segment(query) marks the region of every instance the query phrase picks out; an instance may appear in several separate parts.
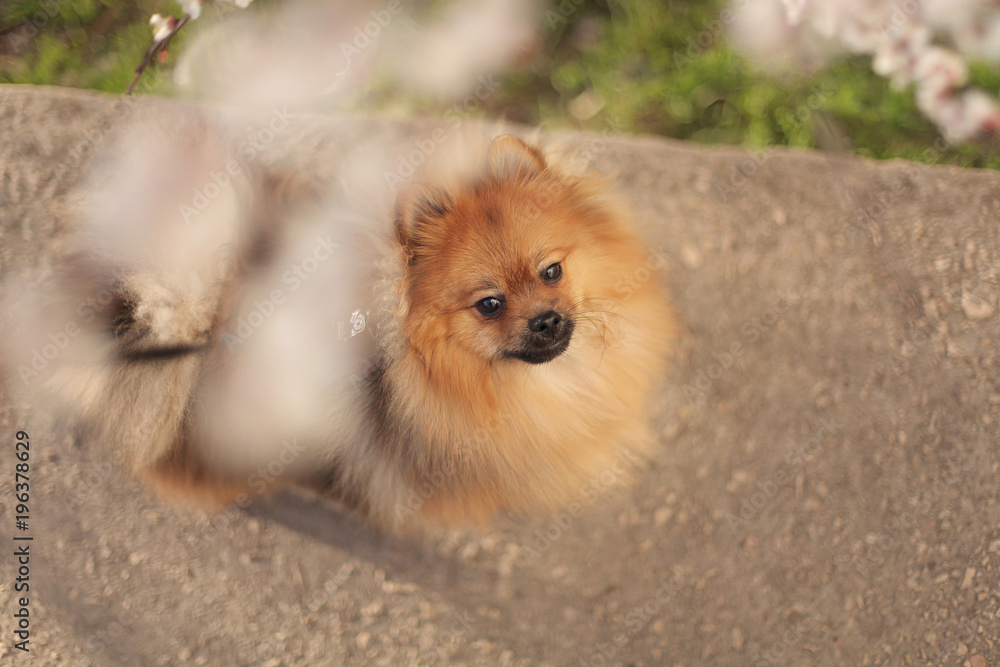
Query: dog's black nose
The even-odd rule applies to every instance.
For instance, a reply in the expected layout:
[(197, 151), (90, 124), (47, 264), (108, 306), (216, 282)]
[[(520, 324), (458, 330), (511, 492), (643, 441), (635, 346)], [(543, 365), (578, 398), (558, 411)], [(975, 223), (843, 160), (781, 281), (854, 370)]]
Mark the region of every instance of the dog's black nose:
[(550, 361), (565, 352), (569, 346), (574, 328), (574, 320), (553, 310), (548, 310), (532, 317), (528, 321), (518, 349), (504, 354), (505, 356), (515, 358), (533, 364), (540, 364)]
[(554, 310), (550, 310), (542, 313), (529, 320), (528, 325), (529, 330), (536, 334), (552, 338), (556, 338), (562, 321), (561, 315)]

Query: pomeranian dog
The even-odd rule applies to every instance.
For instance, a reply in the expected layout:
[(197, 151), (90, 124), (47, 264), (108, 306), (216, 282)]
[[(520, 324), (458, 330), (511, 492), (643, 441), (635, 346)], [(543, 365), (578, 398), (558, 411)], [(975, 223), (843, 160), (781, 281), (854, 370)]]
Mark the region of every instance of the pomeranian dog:
[[(378, 251), (364, 258), (360, 276), (311, 274), (282, 259), (293, 242), (296, 202), (308, 199), (293, 178), (243, 174), (204, 211), (199, 240), (173, 250), (154, 233), (131, 241), (115, 234), (116, 247), (77, 253), (66, 300), (78, 315), (86, 302), (91, 314), (77, 350), (47, 372), (66, 406), (81, 415), (92, 439), (112, 444), (130, 467), (166, 493), (220, 502), (293, 483), (317, 489), (388, 529), (429, 521), (449, 524), (483, 521), (497, 513), (559, 508), (580, 497), (582, 488), (625, 456), (648, 452), (653, 440), (647, 424), (651, 393), (662, 374), (675, 327), (661, 280), (626, 281), (648, 263), (649, 252), (618, 205), (611, 204), (596, 181), (568, 175), (548, 162), (540, 150), (506, 134), (491, 141), (474, 175), (406, 187), (396, 202), (394, 223), (365, 236)], [(310, 327), (294, 319), (295, 299), (319, 309), (337, 285), (352, 281), (369, 308), (351, 320), (367, 317), (366, 339)], [(306, 334), (319, 342), (305, 363), (279, 361)], [(340, 366), (337, 377), (306, 380), (314, 365)], [(339, 244), (319, 238), (314, 256), (336, 255)], [(261, 425), (254, 419), (274, 411), (281, 426)], [(336, 271), (348, 259), (335, 256), (327, 263)], [(219, 270), (218, 248), (227, 248), (226, 261)], [(254, 355), (280, 359), (261, 363)]]

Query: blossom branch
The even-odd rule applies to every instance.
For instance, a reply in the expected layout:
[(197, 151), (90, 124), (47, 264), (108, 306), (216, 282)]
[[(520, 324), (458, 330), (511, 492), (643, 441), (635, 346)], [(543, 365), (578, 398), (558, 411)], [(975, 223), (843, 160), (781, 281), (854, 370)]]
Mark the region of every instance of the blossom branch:
[[(142, 62), (134, 71), (135, 75), (125, 94), (131, 96), (135, 87), (145, 71), (156, 57), (161, 54), (165, 54), (168, 46), (173, 37), (190, 21), (200, 17), (204, 0), (181, 0), (181, 6), (185, 13), (182, 19), (178, 19), (172, 16), (163, 16), (157, 13), (151, 16), (149, 23), (153, 31), (153, 38), (154, 42)], [(248, 7), (252, 0), (216, 0), (216, 1), (234, 5), (242, 9)]]
[[(168, 21), (173, 22), (173, 27), (160, 39), (154, 43), (147, 53), (142, 63), (134, 70), (135, 76), (131, 83), (126, 91), (126, 95), (132, 95), (134, 89), (143, 74), (152, 61), (154, 57), (166, 48), (173, 37), (182, 28), (189, 22), (190, 15), (186, 14), (182, 19), (178, 20), (173, 17), (169, 17)], [(160, 15), (155, 13), (151, 19), (151, 25)]]
[(973, 0), (954, 6), (950, 0), (844, 0), (834, 3), (811, 0), (758, 0), (743, 11), (737, 26), (737, 37), (746, 51), (757, 57), (790, 52), (828, 58), (830, 45), (836, 45), (851, 53), (872, 55), (872, 69), (898, 88), (913, 85), (918, 108), (950, 142), (996, 140), (1000, 134), (1000, 107), (994, 98), (983, 91), (968, 87), (968, 70), (964, 55), (1000, 62), (996, 39), (1000, 34), (1000, 13), (992, 2)]

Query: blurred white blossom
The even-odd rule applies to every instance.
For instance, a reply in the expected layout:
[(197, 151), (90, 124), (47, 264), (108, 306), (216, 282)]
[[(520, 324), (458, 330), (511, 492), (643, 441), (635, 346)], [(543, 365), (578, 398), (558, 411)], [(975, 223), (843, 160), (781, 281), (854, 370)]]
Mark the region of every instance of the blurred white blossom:
[(988, 0), (771, 0), (734, 0), (736, 20), (733, 33), (737, 47), (764, 64), (775, 66), (815, 66), (843, 53), (872, 55), (872, 69), (900, 88), (913, 85), (918, 108), (929, 118), (949, 141), (958, 142), (996, 133), (1000, 126), (1000, 112), (995, 99), (982, 91), (968, 89), (967, 57), (1000, 64), (1000, 3)]
[[(149, 22), (153, 32), (153, 44), (142, 63), (135, 70), (136, 75), (126, 91), (126, 95), (131, 95), (135, 87), (155, 56), (162, 62), (166, 62), (168, 54), (167, 47), (170, 39), (186, 25), (189, 21), (198, 19), (201, 15), (204, 0), (178, 0), (185, 15), (180, 20), (172, 16), (155, 13), (150, 17)], [(227, 4), (234, 4), (238, 7), (246, 8), (253, 0), (215, 0)]]
[(177, 25), (177, 19), (171, 16), (164, 16), (157, 13), (151, 16), (149, 23), (152, 29), (154, 43), (159, 43), (166, 39)]
[(509, 0), (467, 0), (450, 4), (440, 19), (418, 33), (410, 32), (399, 43), (392, 44), (399, 78), (426, 93), (448, 97), (456, 97), (475, 86), (480, 75), (515, 61), (519, 51), (534, 49), (537, 36), (532, 14), (533, 6), (528, 2)]
[(203, 0), (182, 0), (181, 5), (183, 12), (193, 20), (200, 18)]
[(276, 5), (275, 13), (265, 18), (253, 14), (229, 18), (198, 33), (179, 56), (173, 80), (191, 93), (222, 99), (234, 105), (269, 108), (277, 104), (320, 109), (339, 108), (378, 84), (400, 91), (445, 100), (461, 100), (472, 94), (486, 95), (495, 88), (491, 75), (498, 74), (540, 45), (535, 0), (458, 0), (442, 3), (432, 11), (401, 0), (287, 0)]
[[(347, 409), (376, 343), (392, 323), (399, 256), (392, 229), (398, 190), (414, 180), (466, 182), (465, 171), (484, 164), (488, 126), (464, 121), (494, 93), (506, 66), (538, 43), (538, 17), (530, 12), (530, 0), (453, 0), (428, 9), (402, 0), (285, 0), (273, 4), (273, 13), (236, 12), (220, 21), (201, 21), (182, 51), (174, 73), (191, 94), (224, 102), (207, 108), (153, 105), (117, 131), (93, 165), (78, 247), (94, 282), (53, 285), (50, 292), (15, 303), (25, 332), (11, 350), (0, 349), (0, 362), (19, 366), (53, 327), (73, 318), (79, 300), (110, 284), (129, 293), (130, 315), (143, 324), (128, 331), (153, 350), (210, 344), (213, 360), (197, 378), (203, 390), (189, 421), (203, 457), (215, 468), (244, 476), (277, 457), (286, 438), (302, 447), (293, 465), (317, 469), (331, 442), (353, 438), (354, 419), (337, 411)], [(400, 97), (410, 92), (454, 102), (433, 130), (408, 136), (367, 132), (333, 178), (309, 179), (315, 156), (331, 155), (313, 142), (326, 120), (303, 112), (364, 106), (364, 94), (385, 83)], [(119, 339), (108, 335), (109, 317), (100, 317), (74, 337), (74, 344), (33, 387), (50, 393), (69, 414), (98, 414), (103, 400), (116, 400), (122, 363)], [(153, 16), (154, 41), (142, 68), (163, 52), (173, 34), (202, 11), (202, 2), (184, 2), (184, 17)], [(125, 405), (122, 417), (142, 424), (147, 410)], [(256, 258), (258, 244), (270, 249)]]

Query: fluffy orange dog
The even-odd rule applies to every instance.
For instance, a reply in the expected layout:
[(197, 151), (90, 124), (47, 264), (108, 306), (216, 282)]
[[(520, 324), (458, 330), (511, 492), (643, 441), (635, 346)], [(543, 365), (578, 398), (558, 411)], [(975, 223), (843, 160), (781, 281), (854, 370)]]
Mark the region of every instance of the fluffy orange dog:
[[(483, 520), (497, 512), (562, 507), (626, 452), (645, 452), (652, 442), (647, 424), (650, 395), (674, 335), (674, 324), (661, 283), (654, 279), (621, 290), (622, 281), (647, 264), (649, 252), (616, 206), (608, 203), (593, 183), (567, 175), (547, 163), (540, 151), (509, 135), (493, 140), (475, 174), (453, 182), (410, 186), (398, 200), (394, 233), (383, 237), (387, 252), (364, 269), (371, 304), (370, 347), (358, 356), (360, 373), (308, 392), (280, 394), (281, 379), (267, 374), (289, 369), (282, 356), (289, 337), (268, 338), (268, 327), (295, 336), (309, 327), (293, 321), (293, 297), (304, 300), (306, 291), (280, 293), (260, 275), (280, 275), (282, 247), (292, 235), (280, 229), (280, 208), (268, 205), (274, 193), (248, 180), (223, 191), (193, 226), (173, 222), (176, 203), (161, 206), (163, 224), (123, 249), (121, 238), (136, 233), (129, 217), (106, 251), (82, 253), (88, 279), (72, 278), (67, 304), (81, 303), (86, 290), (115, 294), (50, 376), (68, 409), (80, 413), (96, 441), (110, 443), (130, 467), (162, 488), (226, 497), (250, 487), (257, 461), (277, 458), (279, 437), (247, 423), (269, 410), (281, 409), (281, 431), (295, 437), (297, 459), (273, 475), (283, 483), (317, 487), (386, 528), (429, 520), (451, 523)], [(226, 337), (256, 304), (269, 319), (235, 350)], [(189, 129), (191, 149), (162, 148), (157, 163), (185, 159), (211, 142)], [(325, 350), (343, 343), (319, 330), (313, 338), (322, 342), (302, 368), (305, 377)], [(329, 300), (337, 282), (313, 276), (309, 285), (321, 287), (307, 308)], [(217, 246), (231, 249), (231, 261), (206, 271)], [(249, 210), (240, 209), (249, 192), (259, 193)], [(258, 363), (260, 355), (280, 357), (280, 363)], [(264, 458), (248, 443), (264, 441)], [(308, 402), (321, 406), (310, 412), (299, 408)]]
[[(360, 450), (376, 452), (397, 474), (401, 488), (431, 481), (435, 489), (420, 506), (423, 514), (453, 519), (487, 516), (498, 510), (558, 506), (574, 498), (584, 484), (610, 466), (619, 448), (643, 451), (650, 441), (647, 425), (650, 390), (662, 367), (674, 326), (660, 285), (651, 280), (630, 294), (614, 287), (647, 261), (648, 252), (621, 215), (602, 200), (589, 184), (562, 175), (548, 165), (539, 151), (508, 135), (494, 139), (480, 178), (455, 189), (416, 188), (401, 199), (395, 234), (405, 256), (399, 297), (398, 334), (389, 337), (370, 377), (367, 411), (375, 430)], [(334, 477), (334, 488), (355, 489), (348, 495), (384, 518), (397, 501), (377, 484), (354, 485), (348, 472)]]

